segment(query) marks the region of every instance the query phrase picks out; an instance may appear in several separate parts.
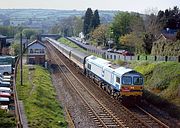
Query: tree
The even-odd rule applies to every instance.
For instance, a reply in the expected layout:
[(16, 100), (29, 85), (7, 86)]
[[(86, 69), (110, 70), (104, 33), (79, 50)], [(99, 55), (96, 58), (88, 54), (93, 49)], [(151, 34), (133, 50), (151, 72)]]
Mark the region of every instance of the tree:
[(10, 24), (10, 19), (5, 19), (3, 22), (3, 26), (9, 26)]
[(11, 46), (11, 50), (10, 51), (11, 53), (10, 54), (15, 56), (20, 54), (20, 43), (18, 42), (14, 42)]
[(60, 34), (59, 26), (60, 28), (59, 24), (55, 24), (55, 25), (51, 27), (49, 33), (56, 34)]
[(128, 48), (131, 52), (135, 52), (136, 54), (140, 54), (145, 53), (144, 50), (143, 45), (144, 43), (142, 37), (142, 33), (141, 35), (134, 32), (129, 33), (131, 34), (127, 34), (125, 35), (120, 37), (120, 41), (122, 45), (128, 46)]
[(114, 36), (116, 42), (118, 42), (119, 37), (123, 35), (128, 34), (130, 31), (131, 33), (130, 26), (130, 22), (132, 18), (132, 14), (131, 16), (130, 13), (126, 12), (119, 12), (114, 18), (113, 22), (112, 23), (112, 29)]
[(95, 10), (94, 13), (92, 20), (91, 27), (92, 28), (94, 29), (100, 25), (100, 20), (98, 10)]
[(169, 8), (171, 9), (167, 9), (164, 11), (159, 10), (161, 11), (159, 11), (157, 17), (157, 21), (156, 19), (157, 23), (163, 24), (162, 25), (163, 27), (161, 28), (166, 29), (166, 28), (175, 29), (180, 29), (180, 11), (178, 7), (176, 5), (173, 9)]
[(145, 32), (145, 27), (143, 18), (141, 17), (139, 13), (131, 13), (132, 17), (130, 22), (130, 26), (129, 26), (131, 31), (137, 34), (142, 34), (140, 33)]
[(91, 25), (93, 14), (92, 10), (90, 9), (92, 8), (88, 8), (85, 14), (84, 19), (83, 28), (83, 32), (85, 35), (86, 36), (91, 30)]
[(153, 14), (146, 16), (145, 23), (145, 27), (146, 33), (152, 33), (156, 36), (159, 36), (161, 32), (161, 31), (163, 28), (163, 23), (159, 22), (157, 22), (157, 16)]
[(180, 29), (177, 33), (176, 38), (178, 40), (180, 40)]
[(28, 39), (32, 38), (30, 37), (32, 36), (40, 34), (38, 33), (40, 32), (34, 29), (23, 29), (22, 33), (23, 33), (24, 36)]
[(73, 27), (73, 34), (74, 36), (78, 36), (81, 31), (82, 33), (83, 27), (83, 21), (81, 17), (74, 17), (73, 20), (72, 29)]
[(0, 26), (0, 34), (10, 37), (13, 37), (19, 30), (17, 27), (9, 26)]
[(146, 33), (143, 38), (144, 43), (143, 46), (145, 50), (146, 55), (147, 54), (150, 54), (152, 49), (153, 41), (154, 43), (155, 39), (154, 35), (150, 33)]
[(81, 17), (71, 16), (72, 17), (68, 17), (60, 20), (59, 23), (58, 23), (54, 26), (52, 27), (50, 32), (52, 33), (59, 34), (63, 36), (78, 36), (81, 31), (82, 33), (83, 23), (82, 19)]
[(94, 42), (97, 42), (97, 46), (103, 45), (106, 46), (107, 45), (108, 33), (107, 34), (109, 27), (110, 26), (106, 25), (102, 24), (104, 25), (99, 25), (92, 33), (92, 39), (96, 41)]

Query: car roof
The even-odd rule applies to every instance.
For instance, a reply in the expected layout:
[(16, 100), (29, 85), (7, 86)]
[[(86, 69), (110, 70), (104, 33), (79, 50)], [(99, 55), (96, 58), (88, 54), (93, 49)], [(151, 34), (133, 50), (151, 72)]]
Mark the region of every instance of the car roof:
[(8, 87), (0, 87), (0, 90), (12, 90)]
[(4, 97), (0, 97), (0, 101), (9, 101), (9, 98)]

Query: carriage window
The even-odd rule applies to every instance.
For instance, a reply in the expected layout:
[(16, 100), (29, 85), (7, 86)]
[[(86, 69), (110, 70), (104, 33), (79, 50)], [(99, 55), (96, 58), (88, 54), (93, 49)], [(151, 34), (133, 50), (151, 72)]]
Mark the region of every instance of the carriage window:
[(122, 79), (122, 84), (129, 85), (133, 84), (132, 83), (132, 77), (128, 76), (123, 76)]
[(91, 69), (91, 65), (89, 64), (88, 64), (88, 69), (92, 70)]
[(118, 77), (116, 77), (116, 82), (120, 84), (120, 78)]
[(141, 77), (133, 77), (133, 84), (136, 85), (142, 85), (143, 83), (143, 78)]
[(116, 55), (114, 55), (114, 60), (116, 60)]

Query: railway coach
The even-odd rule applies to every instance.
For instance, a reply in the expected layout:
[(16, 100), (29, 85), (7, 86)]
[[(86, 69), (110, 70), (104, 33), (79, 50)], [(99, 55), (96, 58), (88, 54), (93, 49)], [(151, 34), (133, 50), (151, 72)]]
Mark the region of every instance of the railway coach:
[(80, 69), (81, 71), (85, 73), (85, 63), (86, 57), (90, 56), (86, 54), (76, 50), (72, 50), (70, 54), (70, 60), (74, 62)]
[(62, 44), (61, 43), (51, 39), (47, 38), (47, 40), (65, 56), (80, 68), (84, 73), (84, 74), (97, 81), (103, 89), (107, 91), (110, 94), (119, 99), (119, 98), (124, 99), (128, 99), (126, 98), (132, 99), (132, 98), (136, 100), (140, 98), (142, 96), (143, 92), (143, 76), (135, 70), (117, 65), (112, 64), (110, 61), (90, 55), (83, 53)]
[(60, 43), (57, 41), (50, 38), (47, 38), (46, 36), (47, 41), (50, 43), (57, 49), (62, 53), (63, 53), (63, 55), (67, 57), (69, 60), (70, 56), (70, 53), (73, 49), (64, 44)]

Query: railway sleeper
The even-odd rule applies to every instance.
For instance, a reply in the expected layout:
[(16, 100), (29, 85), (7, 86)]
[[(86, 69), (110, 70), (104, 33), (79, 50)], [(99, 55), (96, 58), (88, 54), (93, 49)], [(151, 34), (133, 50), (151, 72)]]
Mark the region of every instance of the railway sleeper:
[(118, 127), (118, 125), (114, 124), (105, 124), (109, 127)]

